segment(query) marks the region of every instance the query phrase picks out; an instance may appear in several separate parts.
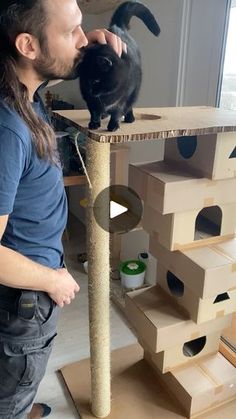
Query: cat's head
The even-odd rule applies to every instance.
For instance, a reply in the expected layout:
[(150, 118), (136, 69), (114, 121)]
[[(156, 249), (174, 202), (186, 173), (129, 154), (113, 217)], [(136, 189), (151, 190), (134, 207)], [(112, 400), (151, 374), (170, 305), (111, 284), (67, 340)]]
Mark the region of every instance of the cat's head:
[(119, 87), (122, 79), (122, 74), (124, 70), (124, 64), (121, 59), (109, 45), (96, 44), (85, 48), (83, 58), (79, 65), (78, 70), (80, 81), (83, 85), (84, 88), (91, 96), (98, 97), (105, 94), (111, 93)]

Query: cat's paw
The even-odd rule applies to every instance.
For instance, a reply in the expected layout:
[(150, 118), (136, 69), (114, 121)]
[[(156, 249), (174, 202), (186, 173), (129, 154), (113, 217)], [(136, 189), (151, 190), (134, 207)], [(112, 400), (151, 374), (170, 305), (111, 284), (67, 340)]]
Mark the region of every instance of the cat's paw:
[(113, 132), (119, 129), (120, 127), (119, 122), (115, 121), (114, 123), (114, 121), (110, 121), (107, 128), (109, 130), (107, 131)]
[(98, 129), (101, 125), (101, 123), (100, 122), (90, 121), (89, 126), (88, 125), (89, 129), (93, 130), (94, 129)]
[(133, 113), (127, 113), (129, 114), (125, 115), (124, 122), (127, 123), (133, 123), (135, 121), (135, 117), (134, 117)]

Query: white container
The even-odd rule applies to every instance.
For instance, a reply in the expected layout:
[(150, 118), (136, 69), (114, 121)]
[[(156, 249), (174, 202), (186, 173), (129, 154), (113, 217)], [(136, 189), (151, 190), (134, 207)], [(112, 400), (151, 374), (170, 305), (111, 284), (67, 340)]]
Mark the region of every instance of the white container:
[(120, 271), (121, 283), (123, 287), (129, 289), (133, 289), (141, 287), (144, 283), (145, 274), (146, 270), (146, 265), (142, 261), (136, 260), (130, 260), (122, 263), (120, 267)]

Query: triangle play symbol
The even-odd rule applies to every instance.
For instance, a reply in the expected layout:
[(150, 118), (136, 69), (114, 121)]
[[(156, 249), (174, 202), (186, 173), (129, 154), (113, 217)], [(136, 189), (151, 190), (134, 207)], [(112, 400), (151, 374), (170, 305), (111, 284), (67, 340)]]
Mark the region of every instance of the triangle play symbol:
[(112, 219), (128, 211), (129, 210), (125, 207), (113, 201), (110, 201), (110, 218)]
[(236, 158), (236, 147), (235, 147), (229, 158)]

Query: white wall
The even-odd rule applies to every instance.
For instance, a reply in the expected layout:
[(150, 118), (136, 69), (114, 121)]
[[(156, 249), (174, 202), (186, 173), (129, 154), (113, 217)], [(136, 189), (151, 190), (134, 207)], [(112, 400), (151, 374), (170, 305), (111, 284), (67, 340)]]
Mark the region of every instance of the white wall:
[(156, 1), (146, 0), (145, 4), (151, 9), (157, 20), (161, 29), (161, 35), (157, 38), (152, 35), (141, 21), (135, 18), (131, 21), (131, 33), (138, 43), (141, 51), (143, 66), (143, 82), (141, 91), (137, 106), (144, 107), (175, 106), (176, 90), (178, 71), (178, 55), (180, 38), (181, 24), (181, 18), (182, 0), (158, 0)]
[(182, 98), (182, 105), (188, 106), (191, 105), (206, 105), (215, 106), (217, 94), (219, 75), (221, 65), (227, 8), (229, 0), (184, 0), (188, 3), (189, 15), (185, 24), (189, 26), (187, 32), (187, 38), (185, 56), (185, 62), (183, 63)]

